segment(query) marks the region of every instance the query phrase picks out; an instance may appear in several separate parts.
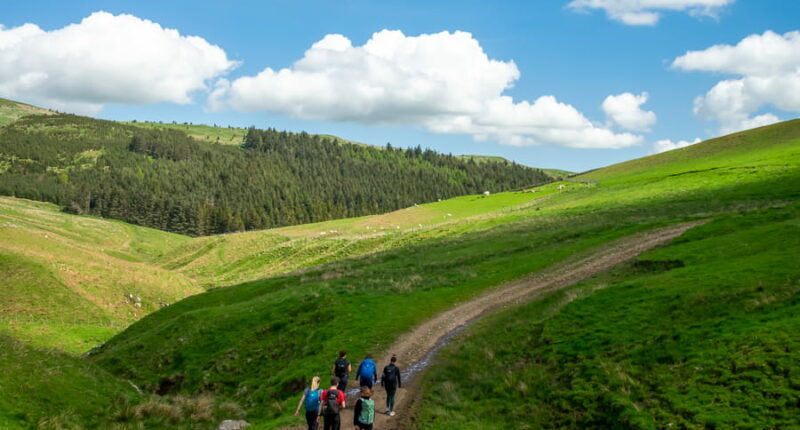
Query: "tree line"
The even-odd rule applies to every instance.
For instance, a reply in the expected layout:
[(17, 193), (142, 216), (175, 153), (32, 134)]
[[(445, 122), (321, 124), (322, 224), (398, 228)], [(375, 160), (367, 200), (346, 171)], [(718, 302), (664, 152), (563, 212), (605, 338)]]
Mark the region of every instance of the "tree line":
[(540, 170), (507, 162), (478, 163), (418, 147), (407, 149), (341, 143), (315, 135), (250, 128), (240, 146), (198, 142), (179, 130), (141, 128), (120, 123), (70, 115), (27, 117), (0, 129), (0, 194), (56, 203), (71, 213), (96, 215), (168, 231), (196, 236), (290, 225), (387, 212), (419, 203), (490, 190), (495, 193), (548, 182), (550, 178)]

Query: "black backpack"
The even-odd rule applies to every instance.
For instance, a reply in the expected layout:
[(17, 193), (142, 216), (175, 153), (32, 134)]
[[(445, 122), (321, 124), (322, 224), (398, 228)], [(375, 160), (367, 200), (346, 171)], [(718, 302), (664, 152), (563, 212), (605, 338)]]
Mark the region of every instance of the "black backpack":
[(342, 358), (335, 360), (335, 369), (334, 373), (336, 377), (341, 377), (347, 374), (347, 368), (349, 364), (349, 362), (345, 359), (340, 359)]
[(324, 414), (330, 416), (339, 414), (338, 394), (338, 390), (334, 389), (330, 389), (327, 393), (327, 398), (324, 409)]
[(397, 375), (398, 369), (395, 365), (390, 365), (385, 367), (382, 377), (383, 383), (393, 386), (397, 385)]

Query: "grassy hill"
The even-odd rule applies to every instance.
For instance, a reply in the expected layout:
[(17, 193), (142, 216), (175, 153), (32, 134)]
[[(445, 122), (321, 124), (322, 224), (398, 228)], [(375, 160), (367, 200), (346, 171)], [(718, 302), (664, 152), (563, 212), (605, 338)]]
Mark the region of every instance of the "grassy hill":
[[(444, 349), (440, 362), (429, 371), (417, 412), (419, 428), (433, 429), (532, 428), (789, 428), (796, 424), (800, 390), (795, 376), (800, 370), (797, 354), (800, 342), (794, 334), (800, 330), (800, 269), (795, 261), (800, 249), (800, 205), (795, 203), (788, 206), (720, 217), (665, 248), (653, 251), (618, 269), (514, 310), (504, 312), (476, 325), (459, 343)], [(516, 406), (521, 397), (534, 406), (523, 408)]]
[[(0, 265), (8, 280), (3, 290), (0, 345), (13, 353), (4, 357), (0, 387), (15, 387), (13, 397), (0, 402), (0, 424), (12, 428), (213, 428), (220, 419), (246, 416), (258, 429), (300, 423), (289, 415), (298, 391), (312, 374), (327, 374), (330, 359), (344, 346), (353, 358), (383, 351), (397, 336), (439, 312), (499, 284), (547, 268), (572, 255), (635, 232), (689, 219), (711, 219), (706, 225), (635, 262), (518, 309), (512, 309), (478, 324), (457, 344), (447, 349), (440, 365), (432, 370), (416, 419), (427, 428), (482, 428), (498, 424), (519, 429), (518, 422), (580, 427), (622, 423), (632, 428), (684, 426), (726, 427), (741, 421), (754, 428), (789, 424), (797, 390), (793, 333), (798, 327), (797, 291), (800, 274), (792, 259), (799, 245), (794, 241), (800, 218), (800, 122), (794, 121), (745, 132), (518, 192), (471, 195), (418, 205), (383, 214), (249, 232), (193, 238), (97, 218), (64, 214), (55, 205), (0, 197)], [(40, 348), (58, 348), (76, 355), (138, 320), (84, 360)], [(503, 409), (525, 392), (540, 405), (534, 412)], [(83, 153), (69, 165), (96, 164), (102, 153)], [(149, 391), (169, 392), (164, 398), (139, 395), (126, 379)], [(464, 362), (464, 355), (492, 361), (491, 367)], [(80, 404), (76, 386), (89, 391), (90, 405)], [(159, 302), (168, 303), (191, 296), (161, 310)], [(126, 296), (142, 297), (140, 308)]]
[(22, 103), (6, 99), (0, 98), (0, 127), (10, 124), (25, 116), (42, 114), (45, 115), (53, 115), (55, 112), (45, 109)]
[[(699, 232), (697, 249), (710, 253), (694, 273), (694, 281), (704, 277), (718, 286), (715, 265), (725, 260), (722, 250), (739, 240), (758, 238), (761, 231), (702, 242), (721, 226), (777, 218), (781, 224), (761, 244), (742, 242), (760, 254), (766, 244), (796, 227), (793, 212), (800, 193), (795, 184), (800, 180), (800, 123), (790, 122), (696, 145), (688, 155), (661, 154), (609, 173), (603, 169), (577, 178), (580, 182), (549, 185), (549, 195), (528, 205), (489, 216), (478, 216), (410, 232), (421, 236), (407, 246), (326, 263), (289, 274), (197, 295), (146, 317), (107, 343), (91, 360), (110, 371), (152, 389), (165, 380), (180, 379), (176, 392), (195, 393), (208, 390), (236, 400), (265, 428), (292, 421), (286, 412), (295, 394), (312, 373), (325, 373), (330, 358), (345, 345), (355, 357), (384, 350), (394, 337), (436, 313), (504, 281), (514, 279), (549, 266), (572, 254), (633, 232), (686, 219), (716, 218)], [(642, 366), (648, 369), (658, 364), (649, 333), (640, 333), (639, 344), (643, 345)], [(774, 264), (786, 264), (767, 252), (752, 262), (750, 270), (765, 271)], [(764, 289), (779, 302), (793, 307), (792, 294), (780, 293), (781, 284), (764, 284)], [(708, 320), (697, 320), (712, 343), (726, 340)], [(609, 405), (625, 404), (616, 401), (592, 406), (593, 413), (610, 419)], [(447, 388), (468, 407), (476, 398), (465, 395), (457, 388)], [(509, 356), (494, 356), (491, 370), (504, 365)], [(631, 312), (632, 325), (649, 314)], [(440, 420), (442, 415), (423, 411), (422, 418)], [(669, 263), (653, 263), (641, 270), (656, 270)], [(733, 340), (747, 339), (746, 333), (733, 331)], [(741, 302), (724, 300), (721, 305), (739, 307)], [(711, 288), (706, 303), (717, 303)], [(354, 228), (360, 220), (348, 220), (345, 227)], [(493, 372), (494, 384), (506, 383)], [(608, 328), (622, 334), (622, 325)], [(664, 277), (665, 287), (675, 282)], [(657, 260), (667, 260), (671, 250)], [(780, 356), (765, 350), (766, 357)], [(788, 212), (773, 216), (772, 210)], [(468, 341), (486, 341), (485, 336)], [(496, 397), (486, 394), (487, 403)], [(759, 390), (764, 381), (754, 383)], [(795, 319), (780, 324), (795, 324)]]
[[(78, 216), (60, 212), (56, 205), (0, 196), (0, 267), (10, 276), (0, 295), (3, 303), (0, 330), (38, 346), (54, 348), (77, 354), (105, 341), (131, 323), (167, 304), (209, 288), (229, 285), (277, 275), (340, 259), (383, 251), (424, 241), (441, 234), (442, 226), (453, 226), (463, 221), (488, 219), (520, 210), (558, 192), (557, 185), (550, 185), (535, 192), (500, 193), (487, 196), (468, 196), (412, 207), (381, 215), (340, 220), (269, 230), (193, 238), (99, 218)], [(139, 308), (129, 294), (141, 299)]]
[[(709, 215), (722, 203), (738, 201), (730, 210), (670, 245), (608, 273), (481, 322), (454, 345), (447, 348), (424, 382), (424, 395), (415, 411), (421, 428), (577, 428), (622, 426), (626, 428), (774, 428), (796, 424), (796, 404), (800, 396), (794, 375), (800, 370), (795, 354), (800, 344), (790, 334), (800, 329), (800, 267), (794, 261), (800, 250), (800, 207), (797, 185), (800, 175), (800, 122), (793, 121), (716, 139), (688, 148), (616, 165), (577, 177), (625, 203), (637, 197), (655, 212), (659, 200), (680, 198), (689, 189), (705, 189)], [(516, 408), (519, 398), (526, 398), (534, 407)]]
[(4, 286), (0, 291), (0, 330), (40, 346), (52, 347), (75, 353), (84, 352), (148, 313), (160, 308), (159, 303), (171, 303), (202, 290), (188, 277), (159, 268), (155, 263), (168, 251), (191, 240), (187, 237), (108, 220), (70, 215), (59, 212), (55, 205), (0, 196), (0, 272), (5, 274)]

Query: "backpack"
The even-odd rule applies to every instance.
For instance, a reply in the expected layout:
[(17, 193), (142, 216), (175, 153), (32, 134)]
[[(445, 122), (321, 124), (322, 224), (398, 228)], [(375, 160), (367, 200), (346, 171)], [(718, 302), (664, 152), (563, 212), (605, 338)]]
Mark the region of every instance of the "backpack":
[(325, 405), (324, 411), (325, 415), (329, 415), (330, 416), (339, 414), (338, 394), (338, 390), (334, 389), (327, 390), (327, 399)]
[(335, 370), (334, 372), (335, 376), (340, 377), (346, 375), (349, 362), (345, 359), (340, 358), (335, 361)]
[(361, 398), (361, 411), (359, 416), (358, 421), (363, 424), (373, 424), (374, 420), (375, 409), (374, 404), (374, 400), (372, 399)]
[(306, 411), (318, 411), (320, 403), (321, 390), (307, 390), (305, 400), (304, 406)]
[(397, 385), (397, 376), (398, 368), (393, 365), (389, 365), (384, 368), (382, 379), (384, 384), (393, 386)]
[(375, 373), (375, 365), (373, 361), (369, 359), (365, 359), (360, 366), (360, 371), (359, 376), (365, 378), (370, 378), (374, 377)]

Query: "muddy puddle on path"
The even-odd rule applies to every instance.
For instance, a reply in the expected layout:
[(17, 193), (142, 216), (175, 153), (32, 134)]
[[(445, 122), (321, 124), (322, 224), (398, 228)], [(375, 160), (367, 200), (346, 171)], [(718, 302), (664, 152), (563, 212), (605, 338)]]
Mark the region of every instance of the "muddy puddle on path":
[[(403, 384), (407, 384), (413, 381), (414, 377), (424, 371), (432, 364), (434, 356), (444, 347), (446, 346), (457, 336), (473, 323), (477, 319), (472, 319), (452, 330), (438, 340), (436, 344), (431, 348), (423, 358), (412, 364), (401, 369), (401, 379)], [(356, 400), (360, 392), (360, 388), (353, 388), (346, 391), (347, 401)], [(379, 385), (381, 380), (379, 378), (375, 385)]]

